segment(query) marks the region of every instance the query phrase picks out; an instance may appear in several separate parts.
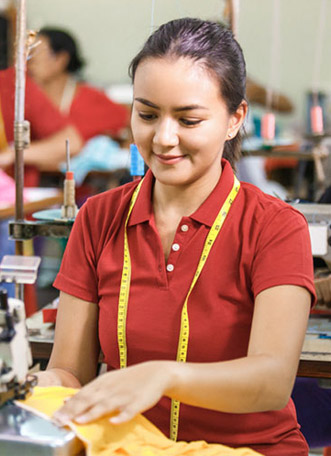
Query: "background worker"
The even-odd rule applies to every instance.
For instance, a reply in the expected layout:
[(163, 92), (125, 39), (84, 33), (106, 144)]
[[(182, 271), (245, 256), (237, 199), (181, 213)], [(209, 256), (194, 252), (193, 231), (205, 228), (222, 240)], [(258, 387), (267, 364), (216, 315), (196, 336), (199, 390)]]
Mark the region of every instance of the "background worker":
[(128, 126), (129, 114), (125, 107), (114, 102), (102, 91), (82, 81), (80, 75), (84, 62), (80, 55), (75, 39), (69, 32), (55, 28), (46, 27), (41, 29), (37, 37), (40, 42), (29, 62), (28, 69), (30, 75), (42, 89), (52, 102), (69, 121), (80, 133), (84, 141), (101, 134), (108, 134), (116, 138), (120, 136), (122, 130)]
[[(40, 171), (57, 169), (59, 163), (65, 160), (66, 153), (65, 148), (65, 140), (69, 139), (72, 155), (77, 154), (81, 149), (83, 142), (81, 135), (74, 126), (70, 125), (68, 121), (49, 100), (31, 78), (27, 77), (26, 82), (25, 105), (25, 117), (30, 123), (31, 142), (29, 148), (24, 150), (24, 187), (38, 187), (40, 182)], [(14, 176), (14, 165), (15, 157), (14, 144), (15, 90), (15, 68), (9, 68), (0, 72), (0, 168), (12, 177)], [(3, 218), (0, 222), (0, 261), (5, 254), (15, 254), (15, 243), (8, 238), (8, 220)], [(7, 198), (11, 193), (15, 183), (9, 179), (3, 173), (0, 175), (2, 195), (6, 200), (1, 202), (14, 204), (14, 197), (11, 201)], [(33, 289), (30, 285), (29, 290), (26, 294), (26, 310), (28, 315), (36, 310), (36, 300)], [(7, 284), (7, 289), (10, 296), (14, 296), (14, 288), (13, 284)]]
[[(50, 170), (57, 169), (58, 164), (65, 160), (65, 140), (69, 138), (71, 149), (71, 154), (75, 155), (79, 152), (83, 144), (82, 136), (76, 128), (72, 125), (68, 121), (49, 100), (33, 81), (27, 76), (26, 81), (25, 110), (25, 119), (29, 121), (31, 126), (31, 143), (29, 148), (24, 151), (25, 171), (25, 186), (38, 186), (40, 170)], [(15, 90), (15, 68), (10, 68), (0, 71), (0, 133), (1, 137), (0, 146), (0, 167), (6, 169), (14, 163), (15, 156), (13, 144), (14, 136)]]

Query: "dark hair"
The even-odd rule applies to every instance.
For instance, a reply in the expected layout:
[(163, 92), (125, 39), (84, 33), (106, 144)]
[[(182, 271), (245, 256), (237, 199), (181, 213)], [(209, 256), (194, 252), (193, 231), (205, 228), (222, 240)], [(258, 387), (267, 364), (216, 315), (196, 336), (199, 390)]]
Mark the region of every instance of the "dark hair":
[(71, 73), (78, 72), (84, 65), (84, 61), (79, 54), (79, 50), (74, 38), (66, 31), (60, 29), (48, 27), (43, 27), (45, 28), (40, 29), (39, 34), (45, 36), (49, 39), (50, 46), (52, 50), (55, 54), (63, 51), (68, 53), (69, 57), (69, 61), (66, 70)]
[[(131, 62), (129, 69), (129, 74), (133, 82), (138, 65), (144, 60), (151, 58), (161, 58), (165, 56), (188, 57), (201, 63), (219, 81), (221, 94), (227, 105), (230, 114), (234, 114), (245, 98), (246, 82), (246, 68), (242, 50), (230, 30), (220, 23), (192, 18), (183, 18), (174, 20), (160, 26), (148, 39), (141, 50)], [(228, 159), (233, 169), (240, 156), (241, 136), (239, 132), (233, 139), (225, 142), (223, 156)]]

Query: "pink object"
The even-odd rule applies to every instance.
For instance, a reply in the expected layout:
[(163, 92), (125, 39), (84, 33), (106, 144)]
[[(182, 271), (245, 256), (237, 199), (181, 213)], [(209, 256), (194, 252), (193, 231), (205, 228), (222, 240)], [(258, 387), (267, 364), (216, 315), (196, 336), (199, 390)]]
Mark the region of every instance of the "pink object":
[(311, 129), (313, 134), (322, 134), (324, 129), (323, 128), (323, 112), (321, 106), (317, 105), (311, 107), (310, 113), (311, 125)]
[(15, 181), (2, 170), (0, 168), (0, 203), (4, 203), (13, 204), (15, 203)]
[(267, 113), (263, 116), (261, 126), (261, 132), (262, 138), (266, 140), (270, 140), (274, 139), (275, 135), (275, 115), (272, 113)]
[[(5, 206), (14, 205), (15, 203), (16, 196), (15, 183), (14, 179), (7, 174), (2, 170), (0, 168), (0, 204)], [(26, 201), (26, 198), (23, 192), (23, 200)]]

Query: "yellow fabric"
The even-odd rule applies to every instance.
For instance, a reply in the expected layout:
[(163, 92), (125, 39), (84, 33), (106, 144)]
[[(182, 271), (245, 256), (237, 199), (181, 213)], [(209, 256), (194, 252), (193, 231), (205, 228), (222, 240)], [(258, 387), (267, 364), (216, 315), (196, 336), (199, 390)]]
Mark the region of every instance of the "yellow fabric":
[[(108, 456), (112, 455), (125, 456), (259, 456), (255, 451), (244, 448), (234, 449), (218, 444), (208, 444), (204, 441), (188, 442), (174, 442), (166, 437), (151, 423), (140, 414), (129, 422), (118, 425), (114, 425), (109, 422), (109, 416), (106, 416), (86, 425), (79, 425), (73, 422), (70, 427), (74, 430), (79, 439), (85, 444), (87, 456)], [(42, 388), (37, 386), (29, 398), (22, 402), (24, 407), (40, 412), (50, 417), (62, 405), (65, 400), (75, 394), (77, 390), (69, 388), (57, 387)]]

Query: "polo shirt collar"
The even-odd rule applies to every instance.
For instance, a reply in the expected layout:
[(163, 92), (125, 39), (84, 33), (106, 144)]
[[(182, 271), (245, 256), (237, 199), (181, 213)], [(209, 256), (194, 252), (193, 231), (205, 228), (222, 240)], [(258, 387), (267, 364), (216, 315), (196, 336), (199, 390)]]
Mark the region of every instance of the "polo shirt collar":
[[(230, 164), (226, 159), (222, 159), (222, 174), (215, 188), (202, 205), (190, 216), (193, 220), (211, 227), (220, 209), (232, 188), (234, 180), (234, 175)], [(145, 222), (151, 219), (153, 212), (151, 195), (154, 182), (154, 177), (151, 171), (148, 170), (145, 177), (136, 202), (131, 214), (128, 224), (130, 226)]]
[(136, 225), (137, 224), (142, 223), (151, 219), (153, 213), (152, 200), (152, 190), (154, 182), (154, 177), (151, 171), (149, 169), (145, 176), (141, 187), (139, 192), (138, 197), (134, 206), (128, 222), (128, 226)]
[(220, 210), (228, 195), (232, 188), (234, 180), (234, 176), (232, 168), (230, 164), (226, 159), (222, 159), (222, 172), (219, 180), (217, 184), (214, 189), (208, 197), (202, 204), (190, 217), (192, 219), (207, 226), (212, 227), (216, 217)]

